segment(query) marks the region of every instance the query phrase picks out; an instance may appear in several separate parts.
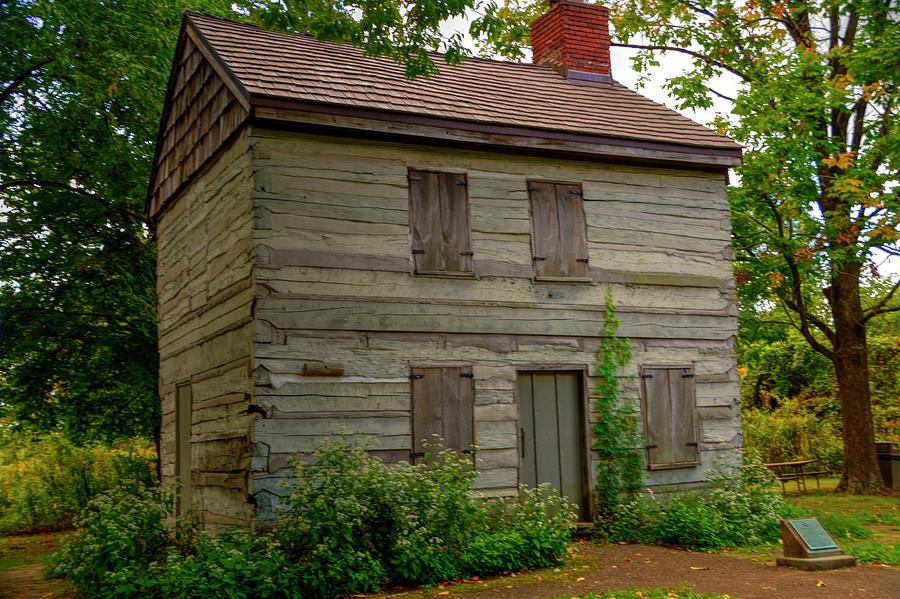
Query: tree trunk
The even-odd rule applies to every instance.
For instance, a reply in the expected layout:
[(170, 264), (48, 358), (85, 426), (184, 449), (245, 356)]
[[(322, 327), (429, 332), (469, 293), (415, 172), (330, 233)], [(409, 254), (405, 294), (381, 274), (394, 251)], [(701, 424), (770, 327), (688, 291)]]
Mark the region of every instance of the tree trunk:
[(844, 453), (844, 471), (838, 490), (858, 494), (880, 493), (884, 491), (884, 485), (878, 468), (875, 443), (869, 384), (866, 337), (859, 291), (860, 268), (858, 264), (845, 263), (832, 280), (832, 286), (828, 295), (835, 327), (833, 359), (836, 374), (842, 421)]

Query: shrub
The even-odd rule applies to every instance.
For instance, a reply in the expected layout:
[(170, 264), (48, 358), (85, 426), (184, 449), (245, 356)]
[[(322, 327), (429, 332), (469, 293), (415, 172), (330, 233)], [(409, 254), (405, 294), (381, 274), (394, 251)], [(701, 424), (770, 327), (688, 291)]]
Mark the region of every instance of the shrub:
[(485, 500), (470, 492), (475, 475), (471, 457), (448, 451), (429, 452), (424, 464), (388, 466), (343, 441), (325, 443), (316, 454), (316, 463), (297, 465), (297, 485), (272, 536), (257, 537), (236, 529), (213, 536), (198, 534), (188, 525), (172, 521), (172, 494), (157, 488), (127, 491), (117, 490), (95, 497), (77, 523), (80, 527), (72, 542), (56, 555), (52, 574), (72, 579), (79, 594), (99, 598), (172, 598), (206, 596), (270, 598), (323, 598), (378, 590), (388, 582), (411, 584), (433, 583), (451, 578), (550, 565), (564, 558), (573, 527), (574, 513), (570, 505), (547, 485), (525, 491), (515, 500)]
[(840, 472), (844, 455), (839, 421), (837, 417), (826, 414), (818, 415), (810, 410), (805, 409), (795, 400), (786, 400), (781, 406), (771, 411), (748, 409), (742, 410), (742, 431), (744, 446), (758, 452), (765, 462), (789, 461), (799, 459), (816, 459), (820, 467), (832, 472)]
[(274, 533), (290, 556), (299, 564), (305, 586), (320, 597), (379, 589), (386, 579), (396, 584), (425, 584), (464, 576), (548, 565), (563, 558), (575, 515), (566, 501), (546, 488), (523, 491), (518, 501), (484, 500), (473, 496), (470, 488), (476, 475), (470, 457), (450, 451), (429, 451), (423, 464), (402, 463), (392, 468), (341, 440), (324, 443), (317, 452), (315, 463), (297, 465), (296, 488), (289, 500), (287, 517), (282, 518)]
[(163, 557), (172, 539), (166, 521), (170, 517), (171, 495), (157, 488), (141, 491), (117, 489), (97, 496), (90, 501), (85, 511), (76, 519), (77, 533), (54, 557), (50, 572), (50, 576), (67, 578), (72, 581), (78, 595), (96, 597), (130, 596), (131, 585), (114, 574), (126, 571), (140, 570)]
[(571, 505), (545, 482), (534, 489), (521, 488), (519, 498), (515, 500), (492, 500), (487, 506), (486, 529), (466, 544), (462, 557), (463, 570), (469, 573), (488, 574), (549, 566), (563, 559), (574, 529), (575, 515)]
[(0, 533), (34, 530), (57, 530), (70, 527), (74, 516), (85, 507), (92, 497), (107, 490), (121, 486), (133, 486), (144, 487), (152, 484), (155, 478), (155, 454), (146, 441), (138, 439), (121, 442), (113, 447), (97, 446), (79, 447), (60, 435), (49, 435), (35, 439), (23, 436), (5, 435), (0, 453)]
[(607, 541), (657, 542), (695, 549), (717, 549), (727, 547), (750, 546), (776, 541), (780, 536), (779, 522), (781, 518), (799, 515), (799, 511), (786, 502), (773, 484), (771, 474), (755, 459), (748, 459), (739, 473), (709, 477), (711, 489), (688, 492), (661, 499), (652, 494), (638, 496), (621, 507), (616, 519), (605, 525), (600, 532)]
[(184, 554), (173, 547), (169, 549), (163, 561), (151, 563), (145, 568), (135, 564), (109, 575), (109, 581), (117, 592), (116, 597), (139, 597), (143, 599), (174, 599), (202, 597), (228, 597), (234, 599), (301, 599), (306, 596), (295, 565), (288, 560), (278, 543), (267, 537), (257, 537), (238, 529), (229, 529), (215, 536), (202, 533), (188, 554)]

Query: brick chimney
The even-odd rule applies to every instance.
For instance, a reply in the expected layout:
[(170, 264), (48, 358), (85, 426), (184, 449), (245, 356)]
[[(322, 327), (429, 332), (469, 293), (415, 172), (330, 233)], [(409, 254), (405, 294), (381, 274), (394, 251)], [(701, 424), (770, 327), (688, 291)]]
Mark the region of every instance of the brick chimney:
[(552, 67), (568, 78), (592, 81), (611, 82), (610, 45), (607, 7), (595, 4), (587, 4), (580, 0), (549, 0), (550, 10), (531, 24), (532, 62)]

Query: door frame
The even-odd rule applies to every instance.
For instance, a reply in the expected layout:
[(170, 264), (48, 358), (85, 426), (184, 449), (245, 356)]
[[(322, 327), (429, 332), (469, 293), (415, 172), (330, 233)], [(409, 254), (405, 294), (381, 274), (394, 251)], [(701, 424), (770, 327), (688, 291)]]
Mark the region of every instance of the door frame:
[(582, 488), (582, 513), (578, 515), (580, 522), (583, 516), (587, 516), (589, 522), (593, 518), (595, 511), (591, 472), (592, 459), (591, 455), (590, 412), (588, 367), (583, 364), (574, 364), (570, 365), (560, 364), (515, 366), (516, 379), (513, 389), (513, 395), (516, 406), (516, 433), (517, 477), (521, 485), (523, 469), (520, 424), (522, 420), (521, 409), (522, 405), (518, 393), (518, 381), (521, 373), (536, 372), (576, 372), (581, 388), (580, 398), (578, 403), (581, 414), (581, 431), (580, 440), (582, 464), (581, 468)]

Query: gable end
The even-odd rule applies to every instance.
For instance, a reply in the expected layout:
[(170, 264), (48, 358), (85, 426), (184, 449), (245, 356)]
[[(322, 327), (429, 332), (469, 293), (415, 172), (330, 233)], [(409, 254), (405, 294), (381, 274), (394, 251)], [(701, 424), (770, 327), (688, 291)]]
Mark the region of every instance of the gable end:
[(247, 93), (232, 75), (223, 68), (222, 63), (188, 21), (184, 21), (168, 86), (163, 117), (157, 139), (156, 153), (144, 216), (152, 223), (170, 198), (216, 153), (234, 132), (238, 130), (250, 115), (250, 106)]

